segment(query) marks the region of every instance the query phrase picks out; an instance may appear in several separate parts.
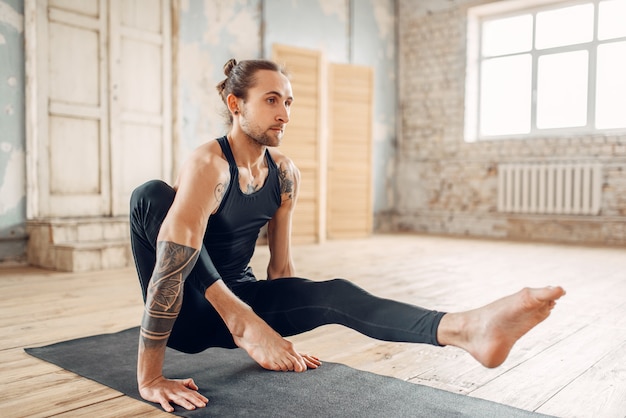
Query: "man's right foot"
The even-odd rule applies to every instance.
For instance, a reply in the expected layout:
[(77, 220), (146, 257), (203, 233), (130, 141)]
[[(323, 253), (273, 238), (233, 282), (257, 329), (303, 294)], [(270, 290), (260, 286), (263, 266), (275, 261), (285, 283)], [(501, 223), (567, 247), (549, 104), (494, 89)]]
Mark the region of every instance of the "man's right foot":
[(566, 294), (562, 287), (546, 287), (537, 289), (526, 288), (514, 294), (497, 300), (480, 308), (464, 312), (447, 314), (442, 319), (440, 323), (437, 336), (440, 344), (456, 346), (465, 350), (484, 366), (491, 368), (501, 365), (507, 358), (513, 346), (521, 337), (538, 324), (547, 318), (559, 298)]

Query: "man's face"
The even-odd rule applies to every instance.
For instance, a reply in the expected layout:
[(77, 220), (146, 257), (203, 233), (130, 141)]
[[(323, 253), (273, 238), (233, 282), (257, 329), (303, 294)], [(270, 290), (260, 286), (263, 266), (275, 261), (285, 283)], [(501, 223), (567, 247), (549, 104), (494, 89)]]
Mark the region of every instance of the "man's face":
[(259, 70), (256, 74), (256, 85), (248, 90), (248, 96), (241, 109), (240, 125), (243, 132), (261, 145), (274, 147), (280, 145), (286, 126), (289, 121), (290, 109), (293, 97), (290, 81), (284, 75), (279, 72), (267, 70)]

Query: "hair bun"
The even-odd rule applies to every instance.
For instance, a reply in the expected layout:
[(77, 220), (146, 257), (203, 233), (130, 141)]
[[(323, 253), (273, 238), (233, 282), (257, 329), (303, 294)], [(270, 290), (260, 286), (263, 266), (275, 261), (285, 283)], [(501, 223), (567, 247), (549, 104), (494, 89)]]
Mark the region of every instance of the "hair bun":
[(226, 86), (226, 83), (227, 79), (225, 79), (217, 84), (216, 87), (217, 90), (220, 95), (221, 96)]
[(228, 77), (233, 68), (237, 65), (237, 61), (233, 58), (231, 58), (225, 63), (223, 68), (224, 70), (224, 74)]

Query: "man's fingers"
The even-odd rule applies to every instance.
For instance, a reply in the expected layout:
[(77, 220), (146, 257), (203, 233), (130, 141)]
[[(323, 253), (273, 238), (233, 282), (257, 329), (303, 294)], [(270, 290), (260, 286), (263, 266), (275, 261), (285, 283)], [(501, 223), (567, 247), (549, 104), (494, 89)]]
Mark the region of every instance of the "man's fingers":
[(164, 410), (164, 411), (169, 412), (173, 412), (174, 410), (174, 409), (167, 399), (163, 398), (160, 402), (160, 404)]
[(206, 403), (196, 397), (191, 393), (185, 393), (176, 397), (176, 399), (172, 399), (172, 401), (179, 405), (188, 410), (194, 410), (197, 408), (205, 407)]
[(188, 378), (183, 380), (182, 381), (183, 385), (186, 386), (186, 387), (196, 391), (199, 389), (198, 387), (193, 380), (194, 379)]
[[(189, 392), (191, 393), (186, 393), (185, 396), (186, 400), (195, 407), (201, 408), (206, 406), (208, 402), (208, 399), (197, 392)], [(185, 406), (188, 409), (192, 409), (194, 408), (189, 408)]]
[(165, 380), (166, 386), (156, 390), (155, 397), (147, 396), (146, 399), (155, 401), (160, 404), (164, 411), (169, 412), (174, 412), (174, 408), (172, 404), (178, 405), (188, 410), (194, 410), (197, 408), (205, 407), (209, 400), (198, 392), (198, 387), (192, 379), (185, 379), (183, 380)]
[(191, 378), (180, 381), (184, 386), (183, 392), (179, 396), (191, 404), (187, 405), (180, 405), (188, 409), (194, 409), (190, 406), (199, 407), (205, 407), (208, 402), (208, 398), (197, 392), (199, 388)]

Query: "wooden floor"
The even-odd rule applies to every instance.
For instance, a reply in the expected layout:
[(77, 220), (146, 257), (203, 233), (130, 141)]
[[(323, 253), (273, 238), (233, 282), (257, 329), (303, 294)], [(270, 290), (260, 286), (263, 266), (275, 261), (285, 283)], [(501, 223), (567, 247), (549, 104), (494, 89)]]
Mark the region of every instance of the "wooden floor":
[[(472, 308), (526, 286), (563, 285), (569, 293), (558, 304), (550, 318), (526, 335), (514, 348), (508, 360), (497, 369), (483, 369), (470, 356), (455, 348), (379, 342), (338, 326), (327, 326), (292, 339), (301, 351), (317, 355), (322, 359), (450, 391), (561, 417), (626, 417), (626, 250), (622, 248), (594, 248), (403, 235), (378, 235), (369, 239), (354, 241), (331, 241), (324, 245), (295, 246), (295, 260), (300, 276), (316, 279), (347, 277), (375, 294), (446, 311)], [(23, 348), (124, 329), (138, 324), (143, 309), (134, 269), (76, 274), (52, 272), (29, 268), (0, 269), (0, 417), (74, 416), (107, 417), (171, 416), (148, 405), (25, 354)], [(262, 276), (268, 259), (267, 247), (260, 247), (252, 263), (258, 276)]]

